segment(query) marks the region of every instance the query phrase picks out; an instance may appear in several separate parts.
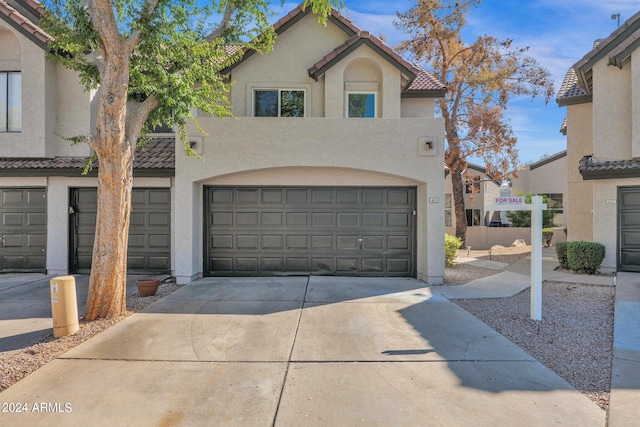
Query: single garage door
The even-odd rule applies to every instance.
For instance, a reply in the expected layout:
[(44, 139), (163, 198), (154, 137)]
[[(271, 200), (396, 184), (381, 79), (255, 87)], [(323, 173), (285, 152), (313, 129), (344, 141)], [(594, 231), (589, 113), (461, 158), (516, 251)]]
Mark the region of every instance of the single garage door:
[[(127, 261), (129, 273), (136, 274), (142, 273), (165, 274), (170, 273), (170, 258), (171, 212), (170, 189), (164, 188), (134, 188), (132, 192), (132, 209), (130, 219), (129, 241)], [(93, 188), (77, 188), (71, 190), (71, 217), (70, 272), (85, 273), (90, 273), (93, 246), (95, 234), (95, 228), (97, 205), (97, 190)]]
[(207, 275), (285, 275), (306, 274), (329, 275), (390, 276), (415, 276), (415, 226), (416, 188), (376, 188), (316, 187), (310, 188), (232, 187), (205, 187), (205, 271)]
[(0, 252), (0, 272), (33, 272), (46, 273), (46, 209), (47, 201), (45, 188), (6, 188), (0, 190), (0, 210), (1, 226), (0, 233), (1, 237)]
[(640, 187), (618, 187), (618, 243), (619, 247), (618, 262), (618, 271), (640, 272)]

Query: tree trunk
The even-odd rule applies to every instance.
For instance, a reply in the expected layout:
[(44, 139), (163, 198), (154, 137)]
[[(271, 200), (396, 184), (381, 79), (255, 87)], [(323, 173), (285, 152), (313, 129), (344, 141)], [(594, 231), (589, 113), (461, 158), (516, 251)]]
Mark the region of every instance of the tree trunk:
[[(133, 160), (136, 141), (130, 138), (126, 128), (129, 70), (130, 46), (119, 36), (114, 19), (93, 22), (105, 27), (101, 37), (103, 42), (101, 50), (105, 58), (104, 66), (100, 68), (100, 77), (101, 85), (99, 91), (96, 132), (90, 144), (95, 151), (98, 159), (98, 183), (96, 229), (92, 258), (88, 298), (84, 316), (86, 320), (117, 317), (126, 314), (126, 267), (129, 224), (133, 178)], [(97, 9), (103, 8), (108, 11), (96, 16), (104, 17), (111, 13), (110, 2), (97, 1)]]
[(132, 175), (133, 149), (121, 142), (121, 150), (111, 158), (103, 155), (100, 159), (98, 175), (99, 179), (97, 201), (96, 231), (93, 251), (89, 292), (84, 316), (86, 320), (94, 320), (100, 318), (111, 318), (121, 316), (126, 313), (126, 267), (132, 184), (133, 180)]
[(454, 202), (456, 227), (456, 237), (462, 240), (463, 244), (462, 245), (463, 249), (466, 245), (466, 237), (467, 227), (465, 206), (464, 199), (464, 186), (462, 178), (462, 170), (457, 162), (454, 167), (450, 168), (451, 172), (453, 197)]

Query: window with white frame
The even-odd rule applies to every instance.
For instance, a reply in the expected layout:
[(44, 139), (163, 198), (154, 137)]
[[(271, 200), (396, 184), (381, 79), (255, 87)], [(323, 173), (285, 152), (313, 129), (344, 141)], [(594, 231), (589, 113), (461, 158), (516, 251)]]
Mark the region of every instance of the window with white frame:
[(299, 89), (254, 89), (253, 94), (253, 112), (254, 117), (305, 117), (305, 90)]
[(346, 109), (347, 117), (352, 118), (373, 118), (377, 117), (376, 104), (376, 92), (347, 92), (346, 100), (347, 104)]
[(21, 132), (21, 72), (0, 72), (0, 132)]

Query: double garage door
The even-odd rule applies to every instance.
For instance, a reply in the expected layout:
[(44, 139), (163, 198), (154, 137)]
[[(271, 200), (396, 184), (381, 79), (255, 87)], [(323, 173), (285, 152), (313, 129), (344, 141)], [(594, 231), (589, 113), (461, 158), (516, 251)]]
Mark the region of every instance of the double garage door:
[[(170, 198), (170, 190), (166, 188), (134, 188), (132, 194), (132, 207), (130, 221), (129, 240), (127, 262), (128, 272), (134, 274), (143, 273), (170, 274), (171, 203)], [(70, 253), (70, 271), (76, 273), (90, 273), (95, 230), (97, 203), (97, 190), (93, 188), (77, 188), (71, 190), (70, 225), (71, 234)]]
[(205, 274), (209, 276), (232, 275), (290, 275), (301, 274), (411, 277), (415, 275), (415, 225), (416, 191), (414, 187), (310, 187), (205, 187)]

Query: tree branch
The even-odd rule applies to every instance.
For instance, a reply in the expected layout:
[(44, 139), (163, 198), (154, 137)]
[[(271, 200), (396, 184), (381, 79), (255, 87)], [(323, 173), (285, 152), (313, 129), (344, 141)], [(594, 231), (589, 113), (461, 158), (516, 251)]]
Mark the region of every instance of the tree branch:
[(212, 41), (220, 37), (230, 28), (230, 24), (233, 14), (236, 10), (236, 7), (232, 3), (234, 2), (231, 0), (227, 0), (223, 17), (218, 27), (208, 36), (206, 38), (207, 41)]
[(161, 104), (155, 95), (151, 95), (141, 102), (139, 102), (131, 98), (127, 102), (127, 110), (125, 126), (126, 132), (126, 139), (131, 143), (135, 144), (139, 138), (143, 128), (148, 118), (150, 113)]
[[(145, 4), (142, 9), (140, 16), (138, 19), (140, 21), (154, 13), (159, 4), (159, 0), (146, 0)], [(139, 43), (142, 31), (138, 29), (134, 29), (129, 35), (126, 40), (127, 49), (129, 52), (133, 52), (133, 50), (137, 45)]]

